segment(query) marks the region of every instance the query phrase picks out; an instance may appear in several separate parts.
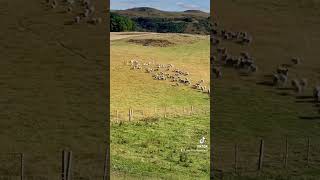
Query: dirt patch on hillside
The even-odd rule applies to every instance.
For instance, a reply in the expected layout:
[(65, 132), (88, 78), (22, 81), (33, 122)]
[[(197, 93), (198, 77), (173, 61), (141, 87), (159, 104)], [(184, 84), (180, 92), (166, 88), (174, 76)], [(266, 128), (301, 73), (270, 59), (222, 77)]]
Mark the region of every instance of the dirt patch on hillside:
[(145, 46), (149, 46), (162, 47), (166, 47), (175, 45), (175, 43), (173, 43), (167, 40), (157, 39), (132, 39), (128, 40), (129, 43), (133, 43)]

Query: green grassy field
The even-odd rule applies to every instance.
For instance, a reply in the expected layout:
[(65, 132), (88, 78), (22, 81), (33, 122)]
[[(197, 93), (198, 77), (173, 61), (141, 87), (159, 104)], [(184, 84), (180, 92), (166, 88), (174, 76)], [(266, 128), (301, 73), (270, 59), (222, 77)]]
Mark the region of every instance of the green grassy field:
[[(320, 36), (319, 32), (320, 26), (319, 15), (316, 10), (319, 6), (311, 6), (312, 2), (317, 5), (315, 1), (260, 1), (228, 1), (216, 2), (214, 13), (223, 28), (235, 31), (246, 31), (253, 36), (253, 42), (248, 46), (242, 46), (229, 42), (223, 42), (221, 46), (227, 47), (229, 52), (234, 55), (239, 55), (239, 52), (245, 50), (254, 57), (259, 68), (258, 72), (251, 76), (241, 76), (234, 70), (230, 68), (222, 68), (224, 78), (215, 82), (215, 107), (214, 120), (215, 164), (216, 168), (223, 171), (234, 172), (234, 147), (236, 143), (240, 145), (239, 155), (241, 168), (249, 167), (246, 171), (255, 171), (257, 167), (259, 144), (261, 138), (265, 139), (265, 160), (263, 174), (271, 179), (287, 179), (287, 177), (319, 179), (320, 157), (319, 152), (320, 142), (319, 123), (320, 117), (318, 112), (319, 106), (306, 97), (312, 95), (312, 88), (319, 83), (319, 55), (318, 46), (320, 42)], [(299, 95), (288, 89), (281, 90), (276, 88), (258, 84), (271, 79), (266, 76), (272, 75), (280, 64), (290, 63), (290, 58), (295, 56), (302, 57), (302, 64), (289, 69), (289, 82), (287, 87), (290, 87), (290, 81), (295, 78), (307, 78), (309, 84), (307, 90)], [(285, 139), (288, 135), (289, 145), (288, 169), (283, 169), (283, 155), (285, 151)], [(310, 168), (306, 167), (307, 147), (307, 137), (311, 137), (310, 162)], [(247, 172), (248, 176), (244, 179), (251, 177), (257, 178), (257, 173)]]
[[(205, 152), (181, 152), (181, 149), (195, 149), (199, 143), (199, 139), (204, 135), (209, 143), (209, 96), (188, 87), (173, 87), (169, 81), (159, 81), (153, 80), (151, 76), (143, 71), (139, 72), (130, 70), (130, 66), (124, 64), (124, 61), (128, 61), (134, 58), (143, 59), (146, 63), (151, 59), (161, 64), (172, 63), (176, 67), (189, 71), (191, 79), (195, 81), (202, 79), (209, 85), (209, 38), (205, 36), (201, 36), (170, 34), (150, 34), (139, 37), (129, 37), (111, 42), (111, 112), (118, 111), (124, 114), (120, 118), (120, 123), (112, 119), (111, 128), (111, 168), (114, 178), (139, 179), (143, 178), (148, 179), (158, 179), (162, 178), (171, 179), (208, 179), (209, 175), (209, 149)], [(176, 43), (176, 46), (163, 47), (143, 46), (126, 42), (129, 38), (140, 39), (148, 38), (155, 39), (165, 39)], [(147, 116), (143, 118), (129, 122), (125, 116), (129, 108), (136, 110), (143, 110)], [(153, 114), (154, 108), (160, 113), (166, 105), (172, 111), (166, 119), (160, 114)], [(173, 113), (180, 111), (185, 107), (190, 111), (190, 106), (194, 106), (194, 108), (197, 113), (193, 115), (187, 115), (187, 113)]]

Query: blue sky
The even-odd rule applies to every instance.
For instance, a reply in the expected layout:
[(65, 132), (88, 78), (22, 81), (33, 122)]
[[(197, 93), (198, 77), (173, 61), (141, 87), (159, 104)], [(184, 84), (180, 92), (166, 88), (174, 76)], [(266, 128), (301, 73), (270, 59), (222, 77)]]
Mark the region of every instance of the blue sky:
[(114, 10), (119, 10), (137, 7), (150, 7), (162, 10), (169, 11), (182, 11), (191, 9), (194, 10), (199, 10), (207, 12), (210, 12), (210, 0), (110, 0), (111, 9)]

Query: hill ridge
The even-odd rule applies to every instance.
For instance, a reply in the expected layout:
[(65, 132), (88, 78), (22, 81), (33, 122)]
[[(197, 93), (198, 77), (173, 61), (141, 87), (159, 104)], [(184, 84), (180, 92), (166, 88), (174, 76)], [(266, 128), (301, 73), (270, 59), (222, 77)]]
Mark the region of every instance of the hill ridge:
[(210, 23), (209, 19), (211, 14), (197, 10), (189, 10), (176, 12), (172, 11), (165, 11), (149, 7), (135, 7), (124, 10), (116, 10), (110, 11), (114, 14), (128, 18), (134, 22), (136, 26), (135, 31), (149, 32), (170, 33), (177, 33), (200, 34), (210, 34)]

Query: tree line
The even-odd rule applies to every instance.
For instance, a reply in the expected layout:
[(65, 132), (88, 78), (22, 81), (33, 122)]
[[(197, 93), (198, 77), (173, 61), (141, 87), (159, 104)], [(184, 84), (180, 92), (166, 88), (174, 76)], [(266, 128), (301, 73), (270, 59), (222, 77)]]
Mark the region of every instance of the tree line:
[(208, 34), (210, 30), (210, 23), (209, 18), (205, 19), (197, 20), (197, 24), (193, 22), (194, 19), (190, 17), (177, 18), (155, 17), (137, 17), (131, 18), (117, 14), (112, 12), (110, 16), (111, 23), (110, 24), (111, 32), (137, 31), (145, 31), (163, 33), (185, 33), (187, 28), (190, 23), (195, 32), (203, 31), (204, 34)]

